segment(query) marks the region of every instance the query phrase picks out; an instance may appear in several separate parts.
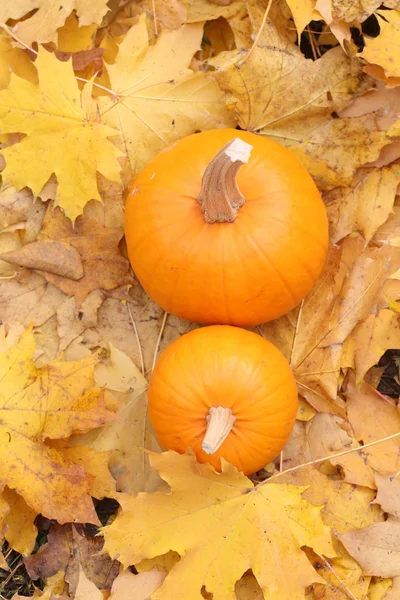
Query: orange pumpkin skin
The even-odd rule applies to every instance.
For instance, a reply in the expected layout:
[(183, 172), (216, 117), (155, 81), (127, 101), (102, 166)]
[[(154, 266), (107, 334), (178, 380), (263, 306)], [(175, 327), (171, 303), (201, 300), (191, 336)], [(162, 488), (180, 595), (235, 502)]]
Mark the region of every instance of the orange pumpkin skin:
[[(154, 158), (136, 178), (127, 199), (125, 229), (128, 252), (133, 269), (148, 295), (166, 311), (186, 320), (206, 324), (227, 324), (250, 326), (274, 319), (288, 312), (306, 296), (316, 281), (323, 267), (328, 245), (328, 224), (325, 209), (317, 188), (305, 168), (288, 149), (259, 135), (231, 129), (221, 129), (192, 135), (173, 144)], [(253, 146), (248, 163), (241, 166), (236, 177), (237, 184), (245, 199), (234, 223), (206, 223), (198, 199), (203, 174), (207, 166), (224, 145), (238, 137)]]
[[(247, 475), (262, 468), (282, 450), (291, 433), (295, 421), (298, 399), (296, 384), (289, 365), (278, 349), (257, 334), (235, 327), (221, 325), (197, 329), (181, 337), (170, 345), (161, 355), (154, 370), (149, 387), (149, 415), (160, 444), (166, 449), (172, 449), (182, 454), (191, 446), (199, 462), (209, 462), (219, 471), (221, 456)], [(236, 420), (230, 433), (215, 454), (206, 454), (202, 449), (202, 443), (206, 430), (206, 417), (211, 406), (223, 406), (231, 409)]]

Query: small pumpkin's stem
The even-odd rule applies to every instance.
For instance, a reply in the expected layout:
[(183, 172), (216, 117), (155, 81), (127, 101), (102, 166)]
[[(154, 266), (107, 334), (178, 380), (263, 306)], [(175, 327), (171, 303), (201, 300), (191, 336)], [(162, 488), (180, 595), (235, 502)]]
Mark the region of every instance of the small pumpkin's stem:
[(238, 210), (245, 202), (245, 200), (237, 185), (236, 178), (237, 173), (242, 164), (248, 163), (251, 151), (253, 147), (239, 138), (236, 138), (225, 146), (220, 151), (208, 165), (204, 173), (202, 180), (201, 189), (198, 198), (206, 223), (225, 222), (234, 222), (237, 216)]
[(202, 444), (202, 449), (208, 454), (214, 454), (219, 448), (225, 440), (231, 431), (236, 419), (236, 417), (232, 415), (232, 409), (220, 406), (219, 406), (210, 408), (207, 417), (207, 429)]

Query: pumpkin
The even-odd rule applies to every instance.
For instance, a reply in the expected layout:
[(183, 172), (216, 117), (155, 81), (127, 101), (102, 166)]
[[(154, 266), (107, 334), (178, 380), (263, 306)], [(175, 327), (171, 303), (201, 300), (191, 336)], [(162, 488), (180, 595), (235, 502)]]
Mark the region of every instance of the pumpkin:
[(189, 136), (171, 145), (155, 157), (136, 178), (127, 197), (125, 231), (129, 258), (134, 271), (147, 294), (166, 311), (186, 320), (204, 324), (228, 324), (248, 326), (274, 319), (288, 312), (304, 298), (317, 280), (323, 266), (328, 246), (328, 226), (326, 212), (318, 190), (308, 172), (290, 150), (266, 138), (252, 133), (230, 129), (209, 131)]
[(160, 444), (166, 449), (171, 449), (183, 454), (191, 446), (199, 462), (209, 462), (219, 471), (222, 457), (248, 475), (262, 468), (281, 451), (289, 437), (295, 421), (298, 399), (296, 385), (290, 366), (277, 348), (260, 336), (247, 330), (225, 325), (215, 325), (194, 330), (175, 341), (162, 353), (154, 369), (149, 387), (149, 415)]

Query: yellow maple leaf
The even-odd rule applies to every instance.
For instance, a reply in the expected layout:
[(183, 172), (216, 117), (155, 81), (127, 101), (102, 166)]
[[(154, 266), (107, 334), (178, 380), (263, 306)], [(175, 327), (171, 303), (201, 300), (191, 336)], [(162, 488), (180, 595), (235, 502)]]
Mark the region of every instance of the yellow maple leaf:
[(65, 458), (61, 452), (44, 444), (46, 439), (65, 438), (75, 432), (85, 432), (114, 418), (114, 412), (106, 406), (101, 390), (94, 385), (94, 368), (98, 359), (95, 355), (83, 360), (73, 362), (55, 361), (37, 370), (33, 361), (35, 346), (33, 334), (28, 329), (16, 345), (6, 352), (0, 353), (0, 378), (2, 382), (0, 393), (0, 480), (19, 493), (31, 508), (51, 518), (56, 518), (60, 523), (75, 520), (82, 522), (98, 522), (89, 493), (91, 479), (82, 467)]
[(18, 38), (26, 44), (31, 45), (35, 41), (42, 44), (46, 42), (57, 42), (57, 29), (61, 28), (72, 11), (75, 9), (81, 25), (90, 25), (95, 24), (100, 25), (103, 17), (109, 9), (107, 5), (107, 0), (70, 0), (60, 3), (49, 0), (13, 0), (13, 3), (5, 2), (0, 4), (0, 23), (6, 23), (9, 19), (18, 20), (28, 15), (29, 16), (17, 24)]
[(99, 97), (99, 103), (105, 123), (122, 131), (118, 145), (128, 156), (130, 164), (128, 177), (140, 169), (159, 151), (166, 147), (169, 143), (200, 130), (210, 129), (221, 126), (231, 126), (233, 121), (226, 111), (224, 97), (217, 84), (206, 77), (204, 72), (193, 72), (188, 68), (195, 52), (199, 49), (203, 33), (203, 23), (197, 23), (184, 25), (173, 31), (163, 32), (153, 46), (149, 46), (145, 13), (136, 25), (132, 27), (120, 45), (116, 62), (108, 68), (113, 93), (108, 97)]
[(363, 87), (360, 66), (351, 61), (340, 48), (331, 49), (318, 60), (314, 61), (306, 59), (298, 47), (287, 39), (273, 24), (269, 23), (263, 28), (259, 43), (247, 58), (247, 50), (238, 50), (223, 52), (210, 62), (217, 70), (211, 74), (218, 82), (221, 88), (227, 92), (227, 103), (236, 114), (240, 128), (263, 133), (287, 144), (301, 142), (310, 135), (313, 130), (331, 118), (331, 113), (340, 110), (358, 89)]
[(114, 129), (90, 120), (89, 94), (85, 88), (81, 96), (73, 71), (71, 62), (59, 62), (54, 55), (40, 48), (36, 64), (40, 82), (39, 87), (12, 74), (10, 87), (0, 92), (0, 116), (3, 132), (28, 134), (20, 142), (3, 150), (7, 166), (3, 172), (3, 181), (6, 186), (10, 185), (20, 189), (28, 185), (37, 196), (53, 172), (57, 177), (58, 183), (56, 201), (73, 221), (90, 199), (100, 200), (96, 179), (96, 171), (100, 172), (110, 180), (119, 181), (120, 173), (118, 158), (121, 154), (107, 138), (117, 133)]
[(322, 524), (320, 509), (305, 502), (301, 496), (307, 487), (273, 484), (253, 486), (252, 482), (225, 462), (222, 474), (216, 473), (209, 464), (199, 465), (190, 454), (182, 456), (170, 451), (162, 454), (153, 454), (151, 461), (162, 477), (173, 488), (170, 493), (141, 493), (136, 496), (118, 495), (122, 510), (111, 526), (105, 528), (105, 548), (111, 556), (116, 556), (125, 566), (174, 550), (181, 555), (181, 559), (172, 569), (161, 588), (152, 595), (153, 600), (169, 600), (173, 598), (201, 598), (200, 590), (203, 586), (217, 600), (235, 599), (235, 583), (250, 567), (263, 590), (265, 600), (303, 600), (305, 587), (320, 579), (299, 547), (306, 546), (314, 548), (317, 553), (334, 556), (329, 528)]

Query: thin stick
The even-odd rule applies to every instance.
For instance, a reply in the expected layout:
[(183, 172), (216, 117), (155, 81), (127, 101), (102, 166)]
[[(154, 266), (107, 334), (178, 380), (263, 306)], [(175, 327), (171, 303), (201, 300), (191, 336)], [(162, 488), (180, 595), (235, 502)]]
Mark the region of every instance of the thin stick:
[(311, 32), (307, 26), (306, 31), (307, 31), (311, 47), (314, 59), (315, 61), (318, 58), (315, 46), (315, 41)]
[(341, 586), (345, 592), (351, 600), (358, 600), (345, 584), (335, 571), (328, 561), (322, 556), (320, 558), (327, 568), (329, 569), (339, 582)]
[[(13, 275), (5, 276), (0, 276), (0, 280), (9, 280), (15, 278), (19, 273), (17, 270)], [(5, 262), (7, 262), (6, 260)]]
[(0, 28), (4, 29), (11, 37), (26, 49), (31, 52), (37, 56), (38, 52), (26, 44), (15, 35), (6, 24), (2, 23), (0, 23)]
[(296, 471), (302, 468), (316, 464), (324, 462), (325, 460), (329, 460), (358, 451), (361, 451), (367, 448), (390, 440), (400, 436), (400, 432), (388, 436), (374, 441), (358, 447), (334, 454), (299, 465), (273, 475), (267, 480), (257, 485), (261, 485), (272, 480), (273, 479), (281, 476), (281, 475)]
[(155, 0), (152, 0), (153, 17), (155, 34), (156, 38), (158, 35), (158, 29), (156, 11), (155, 4)]
[(272, 4), (272, 0), (269, 0), (266, 10), (263, 17), (261, 25), (254, 41), (251, 47), (243, 59), (236, 64), (238, 68), (242, 67), (245, 62), (249, 59), (254, 50), (257, 45), (263, 29), (265, 25), (270, 9)]
[(127, 303), (128, 311), (130, 319), (136, 338), (139, 350), (140, 359), (141, 365), (141, 369), (142, 375), (145, 375), (145, 371), (143, 354), (139, 336), (138, 333), (135, 321), (131, 312), (130, 305), (128, 301)]
[(280, 454), (280, 472), (284, 471), (283, 470), (283, 449)]
[(157, 360), (157, 356), (161, 338), (163, 334), (167, 319), (169, 313), (165, 312), (164, 315), (161, 326), (160, 330), (156, 344), (153, 360), (152, 367), (151, 371), (153, 371)]

